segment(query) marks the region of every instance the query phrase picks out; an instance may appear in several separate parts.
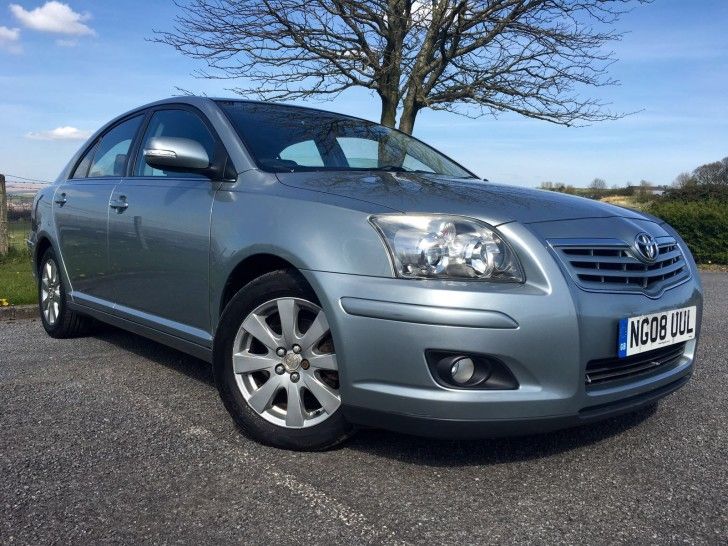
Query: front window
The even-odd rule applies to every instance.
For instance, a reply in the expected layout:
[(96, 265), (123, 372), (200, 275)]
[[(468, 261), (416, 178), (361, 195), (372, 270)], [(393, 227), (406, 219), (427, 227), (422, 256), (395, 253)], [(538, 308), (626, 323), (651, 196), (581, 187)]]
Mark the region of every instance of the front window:
[[(187, 110), (175, 109), (163, 109), (153, 113), (147, 128), (143, 142), (142, 149), (147, 148), (151, 139), (157, 137), (172, 137), (189, 139), (202, 144), (210, 158), (214, 157), (215, 145), (214, 138), (202, 120), (195, 114)], [(167, 171), (154, 168), (147, 164), (141, 154), (138, 157), (134, 175), (142, 177), (170, 177), (174, 178), (191, 177), (201, 177), (202, 175), (191, 172)]]
[(422, 172), (462, 178), (474, 178), (473, 174), (427, 145), (401, 132), (367, 121), (327, 112), (287, 106), (236, 101), (218, 101), (220, 105), (261, 169), (273, 172), (289, 172), (331, 170), (384, 170), (398, 172)]

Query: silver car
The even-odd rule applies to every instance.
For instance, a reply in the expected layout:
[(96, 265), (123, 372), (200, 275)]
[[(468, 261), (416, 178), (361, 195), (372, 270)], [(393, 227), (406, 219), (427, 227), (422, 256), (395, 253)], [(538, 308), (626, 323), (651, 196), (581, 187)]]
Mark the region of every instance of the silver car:
[(656, 218), (638, 212), (572, 196), (489, 183), (422, 142), (400, 132), (364, 120), (318, 110), (255, 102), (187, 97), (147, 104), (112, 121), (90, 138), (52, 185), (36, 196), (30, 242), (38, 283), (40, 315), (47, 334), (61, 339), (82, 334), (99, 319), (210, 361), (223, 403), (242, 430), (260, 442), (290, 449), (321, 450), (338, 444), (363, 425), (423, 435), (475, 437), (540, 432), (594, 421), (645, 406), (685, 385), (691, 375), (702, 313), (702, 290), (696, 266), (684, 242), (672, 228)]

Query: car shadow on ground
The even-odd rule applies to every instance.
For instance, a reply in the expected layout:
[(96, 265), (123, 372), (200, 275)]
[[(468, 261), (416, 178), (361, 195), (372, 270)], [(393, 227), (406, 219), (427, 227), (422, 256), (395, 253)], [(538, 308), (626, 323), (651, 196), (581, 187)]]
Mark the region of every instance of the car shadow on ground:
[(93, 332), (94, 337), (109, 343), (124, 351), (130, 352), (136, 355), (186, 375), (211, 387), (215, 388), (212, 366), (205, 361), (139, 335), (100, 322)]
[(583, 426), (535, 435), (467, 440), (448, 440), (413, 436), (372, 429), (361, 430), (349, 440), (345, 447), (372, 455), (417, 465), (437, 467), (454, 467), (491, 465), (532, 460), (566, 453), (605, 441), (641, 424), (656, 413), (658, 405), (654, 403), (634, 412)]
[[(341, 446), (342, 450), (354, 450), (378, 457), (387, 458), (415, 465), (443, 467), (502, 464), (542, 458), (564, 453), (604, 441), (641, 424), (656, 412), (657, 402), (637, 411), (580, 427), (534, 435), (470, 440), (447, 440), (413, 436), (376, 429), (363, 429)], [(204, 361), (138, 335), (104, 324), (93, 333), (96, 337), (119, 348), (197, 380), (215, 390), (212, 366)]]

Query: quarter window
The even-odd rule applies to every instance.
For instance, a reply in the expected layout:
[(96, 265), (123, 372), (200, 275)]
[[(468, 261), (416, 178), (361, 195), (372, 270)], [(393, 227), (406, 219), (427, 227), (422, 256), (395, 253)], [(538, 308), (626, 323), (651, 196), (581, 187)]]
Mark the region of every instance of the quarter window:
[(409, 154), (406, 154), (402, 166), (409, 171), (416, 171), (434, 173), (434, 170), (429, 166), (420, 161)]
[[(143, 118), (140, 114), (117, 125), (105, 134), (98, 145), (94, 147), (93, 160), (87, 177), (124, 177), (130, 146)], [(85, 156), (78, 168), (86, 161)]]
[(318, 148), (313, 140), (307, 140), (289, 146), (279, 153), (279, 158), (282, 160), (294, 161), (297, 165), (312, 166), (325, 166)]
[(135, 176), (156, 177), (163, 177), (167, 176), (176, 178), (189, 177), (200, 177), (201, 175), (194, 173), (161, 170), (149, 166), (144, 159), (143, 150), (147, 148), (150, 140), (156, 137), (169, 137), (184, 138), (196, 141), (203, 146), (211, 160), (214, 156), (215, 146), (215, 139), (203, 121), (195, 114), (187, 110), (175, 109), (166, 109), (155, 112), (151, 118), (143, 140), (142, 151), (138, 157), (135, 170)]
[(356, 168), (375, 169), (379, 166), (380, 160), (380, 155), (379, 144), (376, 140), (354, 137), (338, 137), (337, 141), (348, 163), (349, 167)]
[(74, 179), (83, 178), (87, 177), (91, 163), (93, 159), (95, 152), (97, 151), (99, 142), (97, 141), (86, 153), (78, 164), (71, 177)]

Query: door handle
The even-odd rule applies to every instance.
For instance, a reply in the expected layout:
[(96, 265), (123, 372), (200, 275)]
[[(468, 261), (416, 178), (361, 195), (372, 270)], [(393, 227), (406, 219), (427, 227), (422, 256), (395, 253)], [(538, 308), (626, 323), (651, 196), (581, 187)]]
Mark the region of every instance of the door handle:
[(61, 193), (59, 198), (57, 198), (53, 201), (57, 204), (62, 207), (67, 201), (66, 197), (66, 193)]
[(126, 196), (120, 195), (117, 200), (112, 200), (109, 206), (117, 211), (117, 213), (122, 213), (129, 206), (126, 200)]

